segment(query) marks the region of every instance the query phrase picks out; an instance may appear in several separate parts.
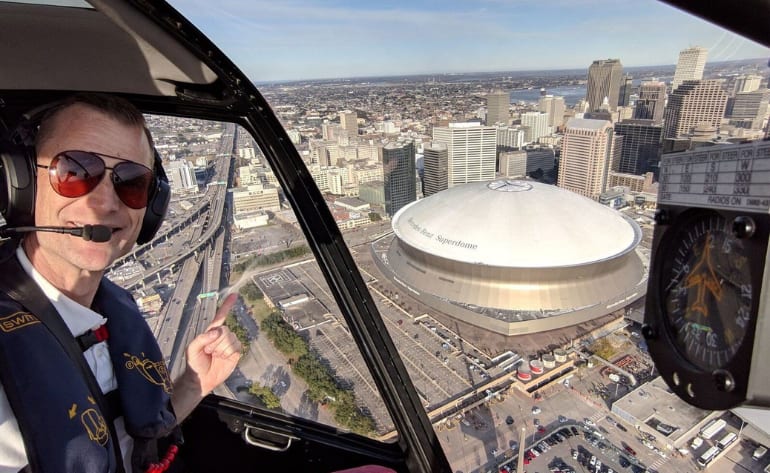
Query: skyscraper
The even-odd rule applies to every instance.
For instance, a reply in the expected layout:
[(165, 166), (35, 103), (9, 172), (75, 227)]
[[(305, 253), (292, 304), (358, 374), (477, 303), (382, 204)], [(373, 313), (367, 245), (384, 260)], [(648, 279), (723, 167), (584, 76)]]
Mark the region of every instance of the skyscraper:
[(632, 77), (627, 74), (622, 77), (620, 85), (618, 100), (618, 106), (624, 107), (629, 105), (629, 99), (632, 93), (633, 84)]
[(762, 76), (754, 74), (748, 74), (739, 76), (735, 79), (734, 88), (734, 94), (746, 92), (751, 92), (755, 91), (759, 89), (762, 81)]
[(765, 89), (748, 92), (740, 92), (728, 100), (727, 108), (725, 114), (730, 119), (730, 123), (742, 128), (748, 128), (757, 130), (761, 128), (768, 111), (768, 103), (770, 100), (770, 90)]
[(448, 149), (446, 144), (442, 143), (432, 143), (424, 147), (423, 154), (423, 164), (424, 168), (423, 177), (423, 196), (427, 197), (448, 188)]
[(354, 111), (350, 111), (346, 110), (346, 111), (339, 112), (340, 122), (341, 127), (347, 131), (349, 137), (356, 137), (358, 133), (357, 113)]
[(529, 133), (525, 139), (527, 143), (537, 142), (540, 137), (547, 136), (552, 133), (551, 127), (548, 125), (549, 121), (549, 116), (547, 113), (539, 112), (525, 112), (521, 114), (521, 125), (529, 128)]
[(689, 80), (682, 83), (670, 96), (664, 114), (664, 139), (671, 138), (684, 137), (691, 134), (696, 125), (706, 124), (710, 127), (718, 130), (725, 111), (728, 96), (723, 89), (723, 79), (713, 80)]
[(515, 149), (522, 148), (525, 143), (526, 136), (528, 129), (522, 128), (513, 128), (508, 127), (504, 128), (498, 128), (497, 133), (497, 146), (504, 149)]
[(522, 177), (526, 175), (527, 159), (527, 153), (523, 150), (517, 150), (515, 151), (505, 151), (500, 153), (499, 162), (499, 173), (506, 177)]
[(382, 147), (382, 157), (385, 203), (386, 214), (392, 217), (399, 209), (416, 200), (415, 145), (412, 140), (389, 142)]
[(654, 171), (660, 158), (661, 148), (662, 125), (651, 120), (624, 120), (614, 124), (615, 134), (622, 137), (622, 146), (620, 150), (620, 156), (616, 166), (612, 171), (638, 175)]
[(605, 60), (595, 60), (589, 68), (586, 95), (586, 99), (589, 105), (588, 111), (598, 111), (605, 99), (607, 99), (610, 111), (616, 111), (622, 76), (622, 65), (619, 59), (607, 59)]
[(560, 96), (544, 95), (539, 98), (538, 107), (538, 111), (548, 113), (548, 125), (554, 129), (558, 128), (563, 124), (564, 114), (566, 108), (564, 98)]
[(596, 120), (577, 118), (572, 118), (567, 123), (562, 145), (557, 186), (596, 200), (605, 189), (608, 174), (613, 156), (617, 153), (622, 142), (622, 137), (614, 135), (611, 122), (604, 120)]
[(656, 81), (647, 81), (640, 84), (639, 97), (636, 101), (635, 105), (633, 119), (651, 120), (658, 124), (662, 123), (664, 113), (666, 94), (666, 86), (664, 82)]
[(446, 127), (433, 127), (433, 143), (442, 143), (447, 146), (448, 156), (448, 187), (466, 183), (490, 180), (495, 179), (497, 139), (496, 135), (497, 131), (496, 127), (481, 126), (474, 123), (453, 123)]
[(487, 107), (486, 124), (490, 126), (500, 123), (508, 125), (509, 120), (510, 95), (507, 91), (498, 90), (491, 93), (486, 96)]
[(703, 77), (703, 73), (707, 57), (708, 49), (696, 46), (685, 49), (680, 52), (672, 84), (672, 91), (675, 91), (685, 80), (701, 80)]

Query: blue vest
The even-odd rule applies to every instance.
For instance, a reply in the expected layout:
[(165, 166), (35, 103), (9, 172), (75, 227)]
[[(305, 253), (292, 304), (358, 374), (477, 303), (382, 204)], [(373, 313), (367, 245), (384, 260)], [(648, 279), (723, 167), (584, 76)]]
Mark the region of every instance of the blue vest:
[[(79, 369), (53, 335), (37, 316), (5, 294), (0, 293), (0, 378), (20, 427), (32, 471), (44, 473), (101, 473), (123, 471), (115, 461), (116, 456), (105, 413), (101, 412)], [(176, 426), (176, 419), (170, 404), (171, 382), (157, 342), (130, 295), (123, 289), (103, 277), (94, 301), (94, 307), (100, 308), (107, 319), (107, 326), (110, 336), (107, 342), (118, 386), (126, 430), (136, 441), (132, 461), (135, 473), (157, 459), (155, 448), (156, 440), (170, 434)], [(0, 267), (0, 271), (7, 271), (16, 264), (20, 271), (17, 277), (29, 278), (13, 256)]]

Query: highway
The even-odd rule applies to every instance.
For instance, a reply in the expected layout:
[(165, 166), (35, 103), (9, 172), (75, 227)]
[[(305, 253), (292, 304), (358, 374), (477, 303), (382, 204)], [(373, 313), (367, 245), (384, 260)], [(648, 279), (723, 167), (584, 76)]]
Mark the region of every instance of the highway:
[[(215, 315), (221, 282), (226, 235), (224, 210), (229, 184), (232, 180), (231, 171), (235, 155), (236, 129), (235, 124), (226, 124), (214, 163), (213, 185), (207, 186), (205, 193), (182, 218), (177, 218), (172, 225), (165, 225), (160, 235), (148, 244), (137, 247), (129, 254), (114, 264), (113, 269), (134, 262), (143, 265), (144, 271), (135, 278), (124, 280), (121, 285), (132, 292), (156, 285), (160, 281), (167, 281), (172, 291), (163, 307), (153, 328), (173, 380), (179, 375), (185, 366), (184, 349), (192, 338), (206, 329)], [(212, 297), (198, 297), (207, 293), (213, 293)]]

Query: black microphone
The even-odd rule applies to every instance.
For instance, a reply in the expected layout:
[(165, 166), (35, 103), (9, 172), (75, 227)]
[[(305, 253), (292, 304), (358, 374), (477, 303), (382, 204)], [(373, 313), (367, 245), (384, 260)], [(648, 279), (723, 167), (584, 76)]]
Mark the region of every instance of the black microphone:
[(106, 242), (111, 239), (112, 231), (109, 227), (101, 225), (84, 225), (86, 226), (73, 228), (67, 227), (43, 226), (25, 226), (0, 228), (0, 237), (8, 237), (19, 234), (39, 231), (46, 232), (62, 233), (80, 237), (87, 241), (102, 242)]

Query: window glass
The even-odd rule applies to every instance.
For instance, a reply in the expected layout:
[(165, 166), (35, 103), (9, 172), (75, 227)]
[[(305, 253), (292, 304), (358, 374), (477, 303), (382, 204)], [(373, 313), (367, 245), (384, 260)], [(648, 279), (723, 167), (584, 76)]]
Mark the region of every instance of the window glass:
[[(204, 331), (212, 319), (219, 300), (232, 291), (241, 295), (226, 324), (238, 335), (244, 347), (244, 355), (234, 374), (214, 393), (254, 405), (280, 411), (372, 437), (392, 436), (393, 424), (301, 232), (295, 216), (259, 148), (245, 131), (232, 124), (150, 115), (148, 122), (171, 185), (172, 197), (168, 215), (156, 238), (115, 264), (108, 277), (132, 290), (158, 340), (173, 377), (178, 376), (184, 367), (184, 349), (194, 336)], [(363, 232), (382, 232), (381, 221), (361, 226)]]
[[(696, 445), (687, 437), (711, 416), (672, 397), (654, 367), (639, 332), (645, 306), (656, 204), (673, 183), (684, 193), (689, 182), (667, 182), (664, 157), (667, 153), (729, 152), (729, 146), (750, 146), (768, 136), (768, 49), (657, 2), (517, 2), (365, 5), (292, 3), (287, 7), (263, 4), (226, 14), (182, 0), (174, 2), (258, 84), (308, 167), (340, 227), (402, 357), (454, 470), (468, 472), (514, 467), (517, 454), (530, 470), (690, 471), (715, 442)], [(311, 338), (323, 334), (321, 353), (336, 353), (349, 338), (343, 328), (336, 337), (325, 333), (343, 322), (331, 308), (328, 322), (312, 329)], [(298, 274), (318, 274), (301, 265), (273, 272), (260, 288), (289, 287)], [(289, 324), (318, 324), (304, 310), (286, 308)], [(339, 369), (352, 383), (367, 384), (354, 373)], [(732, 431), (739, 432), (743, 423), (727, 415)], [(326, 304), (320, 290), (310, 302)]]

